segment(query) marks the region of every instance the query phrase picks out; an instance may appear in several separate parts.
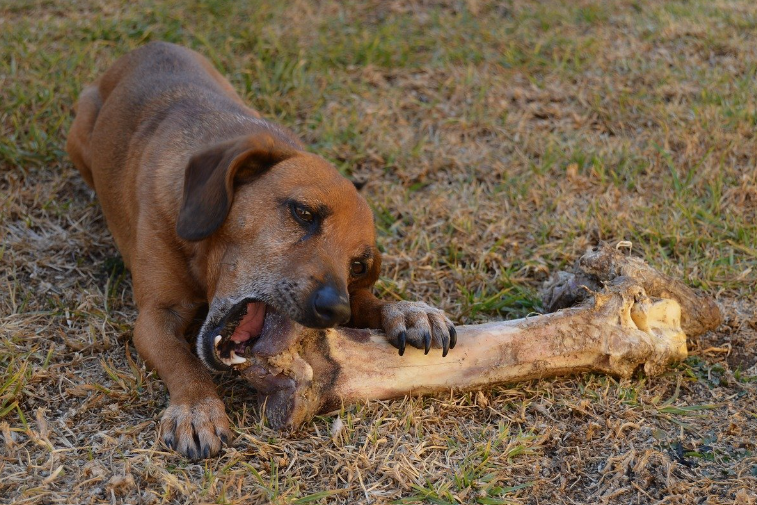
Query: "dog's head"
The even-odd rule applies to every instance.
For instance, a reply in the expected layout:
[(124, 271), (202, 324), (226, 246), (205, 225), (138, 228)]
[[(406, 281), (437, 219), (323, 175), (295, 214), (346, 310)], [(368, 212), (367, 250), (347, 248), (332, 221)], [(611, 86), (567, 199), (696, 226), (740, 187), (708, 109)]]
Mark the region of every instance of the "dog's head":
[(348, 322), (351, 317), (349, 295), (354, 289), (371, 285), (377, 279), (380, 260), (376, 247), (372, 212), (353, 184), (322, 158), (303, 151), (275, 131), (238, 138), (216, 145), (192, 157), (186, 169), (183, 199), (177, 222), (177, 235), (188, 241), (205, 241), (209, 313), (198, 338), (198, 354), (208, 366), (219, 369), (240, 363), (246, 347), (256, 345), (273, 354), (297, 333), (297, 324), (312, 328), (327, 328)]

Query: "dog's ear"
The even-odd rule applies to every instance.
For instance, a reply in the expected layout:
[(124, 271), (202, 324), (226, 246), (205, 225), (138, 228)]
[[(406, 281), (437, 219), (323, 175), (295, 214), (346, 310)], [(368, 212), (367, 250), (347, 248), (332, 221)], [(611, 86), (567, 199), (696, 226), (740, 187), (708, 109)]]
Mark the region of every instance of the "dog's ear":
[(235, 178), (254, 175), (286, 159), (296, 155), (297, 149), (270, 134), (258, 134), (220, 143), (192, 156), (185, 171), (183, 198), (177, 221), (176, 230), (181, 238), (191, 241), (198, 241), (208, 237), (223, 224), (233, 201)]

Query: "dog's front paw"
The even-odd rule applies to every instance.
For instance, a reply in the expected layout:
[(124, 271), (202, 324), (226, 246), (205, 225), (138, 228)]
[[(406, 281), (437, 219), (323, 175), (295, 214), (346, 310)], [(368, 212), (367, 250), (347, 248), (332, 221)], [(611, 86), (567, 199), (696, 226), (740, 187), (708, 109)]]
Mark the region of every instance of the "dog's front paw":
[(399, 354), (403, 355), (407, 344), (417, 348), (423, 348), (427, 355), (431, 347), (442, 348), (442, 355), (446, 357), (448, 350), (455, 347), (457, 336), (454, 326), (442, 311), (432, 307), (422, 302), (412, 302), (402, 301), (389, 303), (382, 308), (382, 326), (390, 343), (399, 349)]
[(175, 450), (193, 460), (210, 457), (218, 453), (223, 443), (227, 443), (231, 439), (231, 434), (228, 418), (222, 401), (216, 397), (209, 397), (193, 403), (171, 403), (162, 418), (161, 423), (162, 438), (166, 446)]

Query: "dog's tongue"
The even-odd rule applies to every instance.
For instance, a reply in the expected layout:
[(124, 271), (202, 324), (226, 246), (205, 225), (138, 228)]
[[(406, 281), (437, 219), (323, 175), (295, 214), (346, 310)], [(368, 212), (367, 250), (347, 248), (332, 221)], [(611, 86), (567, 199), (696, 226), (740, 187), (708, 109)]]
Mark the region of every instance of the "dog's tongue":
[(260, 335), (265, 320), (266, 310), (266, 305), (262, 302), (250, 302), (247, 306), (247, 312), (231, 336), (231, 340), (236, 343), (244, 342), (253, 337)]

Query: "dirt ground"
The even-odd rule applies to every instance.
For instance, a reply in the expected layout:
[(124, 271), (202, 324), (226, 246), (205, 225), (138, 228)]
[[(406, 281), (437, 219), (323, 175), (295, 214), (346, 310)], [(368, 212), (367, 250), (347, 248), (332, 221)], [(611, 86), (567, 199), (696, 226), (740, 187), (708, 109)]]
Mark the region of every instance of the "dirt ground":
[[(35, 504), (277, 503), (584, 504), (757, 504), (757, 305), (754, 301), (757, 260), (757, 83), (757, 5), (750, 0), (486, 1), (295, 1), (291, 2), (4, 0), (0, 6), (0, 503)], [(386, 298), (423, 300), (445, 309), (457, 324), (523, 316), (539, 310), (538, 288), (551, 272), (569, 265), (584, 249), (600, 240), (629, 240), (651, 264), (715, 296), (726, 318), (719, 330), (690, 342), (691, 357), (660, 377), (621, 380), (595, 375), (528, 382), (481, 392), (356, 405), (287, 433), (273, 432), (260, 421), (253, 392), (233, 375), (217, 375), (236, 439), (219, 457), (193, 463), (162, 447), (156, 429), (168, 397), (160, 379), (146, 370), (129, 341), (136, 315), (130, 283), (92, 193), (82, 181), (63, 150), (75, 96), (120, 55), (152, 39), (185, 44), (209, 56), (250, 105), (297, 132), (309, 146), (354, 179), (366, 182), (363, 192), (374, 209), (385, 266), (377, 291)]]

